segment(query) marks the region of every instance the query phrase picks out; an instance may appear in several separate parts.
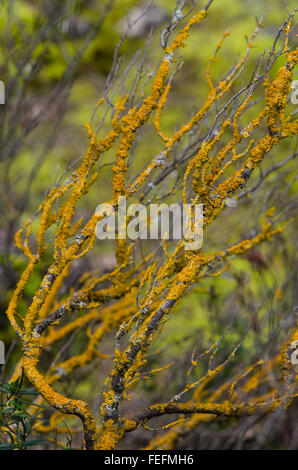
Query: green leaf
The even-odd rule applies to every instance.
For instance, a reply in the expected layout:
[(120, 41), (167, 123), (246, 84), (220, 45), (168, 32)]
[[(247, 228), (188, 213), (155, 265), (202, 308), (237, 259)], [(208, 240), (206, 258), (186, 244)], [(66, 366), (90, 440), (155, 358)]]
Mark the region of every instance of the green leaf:
[(0, 450), (13, 450), (17, 448), (18, 447), (14, 444), (0, 444)]
[(45, 440), (41, 440), (35, 439), (37, 440), (33, 440), (25, 441), (22, 445), (22, 447), (26, 447), (30, 446), (41, 445), (45, 444), (46, 442)]

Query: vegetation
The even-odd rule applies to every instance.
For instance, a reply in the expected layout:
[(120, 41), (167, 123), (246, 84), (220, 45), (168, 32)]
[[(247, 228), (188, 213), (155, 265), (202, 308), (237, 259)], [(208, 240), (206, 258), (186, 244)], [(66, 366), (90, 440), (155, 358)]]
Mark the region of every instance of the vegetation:
[[(1, 428), (2, 447), (22, 449), (34, 444), (46, 448), (66, 447), (103, 450), (121, 448), (172, 449), (182, 447), (234, 448), (295, 447), (298, 443), (293, 428), (296, 414), (298, 332), (295, 305), (295, 217), (296, 213), (295, 138), (298, 131), (295, 105), (291, 97), (298, 52), (293, 45), (294, 10), (282, 8), (285, 19), (277, 28), (269, 28), (267, 50), (260, 52), (256, 45), (266, 26), (266, 18), (259, 18), (242, 54), (237, 58), (228, 49), (232, 34), (225, 28), (216, 40), (212, 55), (196, 57), (197, 45), (219, 33), (205, 27), (216, 9), (216, 0), (202, 3), (178, 1), (170, 16), (161, 17), (162, 30), (158, 47), (157, 33), (146, 33), (134, 44), (134, 21), (130, 21), (114, 53), (109, 59), (110, 73), (104, 63), (100, 76), (108, 74), (91, 116), (78, 140), (88, 142), (84, 157), (75, 159), (73, 143), (67, 144), (62, 151), (71, 155), (59, 170), (54, 183), (49, 177), (50, 164), (45, 157), (52, 152), (61, 128), (77, 76), (82, 87), (89, 85), (81, 70), (96, 62), (98, 48), (97, 39), (115, 16), (113, 1), (102, 7), (100, 21), (89, 25), (78, 49), (71, 40), (54, 37), (55, 27), (78, 10), (82, 18), (88, 9), (84, 2), (66, 2), (68, 10), (45, 10), (30, 33), (45, 39), (6, 67), (8, 88), (15, 106), (4, 108), (2, 133), (3, 185), (6, 190), (6, 207), (13, 206), (11, 218), (3, 223), (3, 271), (6, 282), (2, 302), (6, 316), (1, 321), (4, 342), (12, 344), (5, 372), (9, 377), (2, 387)], [(108, 203), (117, 213), (121, 196), (131, 204), (204, 204), (204, 247), (186, 251), (186, 239), (134, 240), (119, 237), (115, 240), (97, 241), (96, 228), (105, 215), (95, 210), (99, 203)], [(52, 94), (29, 124), (24, 126), (21, 117), (25, 95), (45, 80), (46, 86), (56, 79), (54, 119), (49, 121)], [(41, 156), (35, 160), (26, 184), (12, 185), (11, 171), (25, 167), (28, 155), (43, 139), (32, 131), (45, 129), (49, 133)], [(76, 49), (65, 70), (53, 74), (51, 63), (61, 61), (55, 53), (44, 65), (44, 46), (57, 51), (57, 44)], [(32, 404), (22, 399), (33, 391), (22, 388), (24, 375), (37, 394)], [(149, 16), (151, 6), (141, 7), (138, 21)], [(27, 79), (23, 76), (31, 59), (37, 60)], [(43, 162), (45, 175), (33, 186)], [(30, 190), (39, 204), (34, 212)], [(129, 55), (126, 60), (119, 56), (122, 49)], [(125, 217), (125, 229), (131, 223), (131, 216)], [(226, 430), (230, 436), (227, 444), (223, 443)], [(16, 227), (15, 246), (10, 241)], [(135, 52), (139, 40), (142, 50)]]
[(39, 420), (38, 415), (41, 411), (37, 411), (34, 415), (29, 414), (26, 410), (27, 405), (32, 403), (27, 401), (27, 397), (39, 395), (38, 393), (32, 389), (22, 389), (23, 373), (16, 381), (7, 384), (3, 384), (0, 389), (1, 395), (0, 413), (1, 433), (4, 440), (8, 439), (11, 443), (7, 444), (1, 444), (0, 449), (3, 450), (21, 450), (33, 446), (44, 444), (45, 440), (40, 440), (28, 439), (32, 430), (32, 426)]

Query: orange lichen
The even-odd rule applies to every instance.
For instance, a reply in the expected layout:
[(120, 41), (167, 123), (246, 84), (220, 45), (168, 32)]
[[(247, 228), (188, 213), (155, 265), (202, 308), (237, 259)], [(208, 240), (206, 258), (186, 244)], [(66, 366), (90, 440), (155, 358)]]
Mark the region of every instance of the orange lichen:
[[(237, 348), (217, 367), (210, 366), (203, 377), (190, 381), (178, 396), (166, 403), (152, 405), (140, 416), (130, 419), (123, 417), (120, 411), (120, 403), (129, 397), (127, 391), (141, 379), (140, 368), (146, 364), (146, 355), (158, 337), (167, 318), (173, 314), (173, 307), (181, 301), (194, 284), (208, 276), (218, 277), (231, 265), (234, 259), (285, 230), (283, 224), (276, 226), (272, 222), (273, 211), (266, 212), (260, 231), (255, 235), (216, 252), (204, 253), (202, 249), (186, 252), (184, 240), (179, 240), (171, 252), (163, 242), (160, 260), (149, 254), (137, 263), (132, 259), (134, 244), (128, 245), (126, 240), (117, 239), (115, 252), (116, 266), (112, 271), (101, 276), (88, 273), (80, 278), (78, 286), (65, 293), (59, 293), (73, 263), (87, 254), (96, 242), (95, 228), (102, 215), (94, 214), (86, 221), (76, 218), (78, 204), (99, 177), (95, 166), (101, 156), (113, 148), (115, 156), (113, 170), (111, 206), (117, 210), (119, 196), (131, 197), (151, 183), (150, 177), (159, 170), (161, 175), (166, 165), (170, 165), (170, 156), (173, 149), (195, 129), (221, 99), (227, 99), (238, 75), (243, 71), (250, 50), (261, 23), (257, 27), (242, 58), (215, 88), (211, 79), (210, 68), (223, 43), (222, 39), (208, 65), (206, 75), (209, 91), (204, 104), (169, 137), (161, 131), (160, 120), (166, 105), (171, 87), (170, 68), (177, 50), (185, 46), (192, 27), (205, 18), (208, 12), (202, 10), (191, 18), (166, 49), (148, 94), (143, 96), (140, 106), (130, 105), (129, 96), (125, 94), (115, 104), (110, 130), (99, 140), (90, 123), (86, 125), (89, 145), (80, 165), (67, 182), (52, 189), (39, 207), (39, 224), (34, 243), (29, 244), (34, 236), (31, 230), (32, 220), (28, 219), (16, 235), (16, 245), (29, 260), (13, 294), (7, 312), (9, 322), (22, 341), (23, 359), (18, 364), (14, 377), (19, 374), (22, 365), (28, 379), (47, 403), (59, 412), (52, 415), (48, 426), (38, 426), (42, 433), (54, 428), (64, 414), (74, 415), (81, 419), (84, 431), (86, 449), (114, 449), (127, 431), (132, 431), (153, 417), (169, 413), (192, 416), (186, 423), (183, 417), (165, 426), (171, 428), (162, 438), (152, 441), (148, 447), (171, 448), (178, 437), (190, 431), (201, 421), (211, 421), (215, 416), (236, 417), (272, 412), (279, 406), (288, 406), (295, 395), (293, 388), (296, 375), (290, 360), (291, 346), (298, 338), (296, 329), (274, 362), (280, 364), (282, 380), (286, 385), (284, 394), (275, 389), (250, 399), (238, 400), (237, 387), (244, 393), (255, 390), (266, 377), (266, 370), (273, 362), (257, 363), (218, 388), (216, 392), (208, 396), (207, 384), (219, 377), (227, 365), (234, 361)], [(240, 130), (240, 126), (251, 103), (252, 88), (241, 100), (230, 117), (222, 120), (216, 132), (212, 132), (198, 143), (182, 171), (183, 181), (182, 195), (184, 203), (204, 203), (204, 225), (209, 226), (222, 211), (228, 198), (245, 185), (252, 172), (258, 167), (268, 152), (282, 140), (298, 134), (298, 122), (286, 115), (287, 99), (298, 55), (296, 51), (286, 54), (287, 61), (271, 81), (267, 75), (264, 82), (265, 107)], [(118, 329), (114, 354), (114, 364), (105, 383), (101, 413), (103, 420), (102, 426), (97, 431), (95, 419), (86, 402), (65, 397), (53, 389), (54, 385), (78, 368), (82, 368), (97, 358), (104, 360), (109, 356), (98, 349), (100, 343), (113, 329)], [(155, 129), (163, 142), (163, 150), (152, 159), (131, 185), (127, 184), (128, 160), (138, 131), (153, 118)], [(38, 369), (41, 352), (85, 328), (87, 340), (84, 350), (78, 354), (56, 363), (43, 375)], [(44, 259), (46, 250), (50, 252), (46, 258), (51, 260), (23, 318), (18, 313), (18, 303), (38, 262)], [(171, 367), (167, 365), (148, 371), (144, 377), (150, 377)], [(262, 125), (267, 126), (262, 137), (258, 139), (254, 134)], [(214, 343), (204, 354), (214, 358), (216, 347)], [(124, 348), (120, 349), (120, 338), (131, 332)], [(54, 239), (46, 244), (49, 228), (54, 229)], [(185, 403), (178, 400), (191, 391), (193, 397)], [(286, 28), (286, 52), (290, 25), (288, 21)], [(197, 361), (193, 358), (191, 367), (197, 367)], [(104, 101), (99, 100), (95, 109)]]

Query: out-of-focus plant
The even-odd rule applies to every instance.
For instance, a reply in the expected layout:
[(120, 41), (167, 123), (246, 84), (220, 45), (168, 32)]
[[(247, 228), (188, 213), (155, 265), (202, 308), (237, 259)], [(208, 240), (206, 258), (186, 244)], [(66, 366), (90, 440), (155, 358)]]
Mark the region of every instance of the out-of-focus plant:
[(32, 398), (39, 394), (32, 388), (23, 388), (23, 381), (24, 375), (22, 371), (21, 376), (11, 383), (4, 383), (0, 385), (0, 421), (1, 431), (0, 429), (1, 442), (7, 442), (0, 445), (0, 450), (22, 450), (34, 446), (44, 444), (46, 440), (40, 439), (30, 439), (33, 426), (36, 422), (40, 420), (39, 415), (42, 412), (41, 407), (38, 407), (38, 411), (33, 414), (27, 412), (28, 405), (32, 405)]

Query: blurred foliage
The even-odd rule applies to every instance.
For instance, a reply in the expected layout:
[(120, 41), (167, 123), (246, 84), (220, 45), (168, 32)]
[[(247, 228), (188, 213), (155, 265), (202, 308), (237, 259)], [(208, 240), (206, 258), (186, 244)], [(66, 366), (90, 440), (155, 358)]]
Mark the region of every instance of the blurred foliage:
[[(159, 350), (166, 349), (166, 359), (186, 361), (185, 357), (179, 357), (181, 343), (187, 344), (189, 355), (198, 342), (202, 351), (208, 347), (208, 342), (221, 337), (227, 324), (234, 324), (220, 347), (228, 347), (241, 337), (247, 335), (239, 351), (241, 361), (247, 365), (253, 354), (255, 340), (263, 343), (264, 355), (269, 354), (271, 345), (289, 326), (286, 319), (297, 301), (294, 285), (297, 279), (289, 276), (289, 271), (295, 272), (295, 226), (291, 228), (269, 247), (261, 246), (254, 261), (253, 257), (237, 260), (232, 269), (219, 279), (209, 279), (185, 298), (176, 309), (183, 314), (174, 316), (171, 322), (165, 324), (163, 333), (156, 344), (148, 363), (153, 369), (158, 363)], [(0, 283), (0, 338), (9, 346), (13, 337), (3, 314), (16, 282), (25, 265), (24, 257), (12, 247), (12, 233), (7, 243), (6, 232), (9, 220), (13, 221), (20, 210), (7, 193), (5, 179), (9, 173), (11, 189), (17, 201), (30, 190), (28, 201), (18, 220), (18, 225), (35, 211), (44, 193), (82, 153), (86, 146), (87, 136), (84, 127), (104, 89), (105, 81), (113, 63), (114, 50), (122, 34), (127, 11), (145, 3), (139, 0), (115, 0), (98, 33), (88, 46), (74, 74), (63, 118), (55, 135), (55, 143), (44, 156), (40, 154), (48, 134), (48, 128), (55, 123), (57, 107), (44, 117), (39, 126), (24, 140), (12, 162), (0, 162), (1, 180), (0, 257), (5, 279), (11, 271), (12, 284)], [(1, 0), (0, 5), (0, 77), (7, 85), (14, 79), (27, 84), (28, 103), (19, 125), (27, 121), (27, 115), (38, 109), (62, 78), (84, 42), (86, 31), (95, 25), (107, 2), (99, 0), (39, 0)], [(255, 27), (255, 18), (265, 16), (264, 25), (252, 51), (255, 58), (272, 44), (272, 39), (286, 13), (286, 2), (282, 0), (230, 0), (226, 2), (216, 1), (208, 13), (208, 21), (202, 23), (191, 37), (183, 58), (185, 65), (183, 78), (177, 77), (164, 115), (161, 123), (165, 133), (171, 133), (181, 118), (182, 105), (191, 114), (194, 103), (206, 95), (207, 86), (203, 79), (206, 65), (224, 31), (230, 30), (230, 35), (212, 72), (215, 80), (239, 57)], [(32, 426), (37, 419), (38, 413), (32, 417), (26, 413), (27, 401), (23, 398), (35, 393), (31, 390), (22, 390), (22, 379), (1, 386), (0, 423), (7, 423), (7, 435), (14, 444), (6, 444), (1, 448), (23, 448), (42, 443), (29, 439)], [(207, 233), (208, 245), (216, 246), (234, 239), (248, 223), (249, 201), (235, 224), (233, 208), (230, 209), (223, 233)], [(111, 170), (108, 165), (102, 169), (103, 176), (97, 187), (98, 194), (87, 196), (86, 207), (82, 207), (82, 214), (92, 211), (101, 202), (108, 199), (111, 190), (108, 175)], [(154, 4), (164, 11), (164, 22), (157, 26), (150, 47), (153, 69), (160, 51), (159, 32), (166, 23), (173, 8), (173, 0), (155, 0)], [(140, 395), (153, 393), (162, 401), (164, 383), (169, 383), (173, 394), (182, 378), (170, 369), (164, 372), (160, 389), (152, 390), (146, 380), (139, 385)], [(98, 373), (93, 369), (88, 370), (85, 379), (77, 388), (75, 378), (70, 385), (75, 395), (83, 397), (94, 393), (94, 403), (99, 395), (92, 388), (93, 381), (98, 381)], [(127, 38), (120, 50), (126, 61), (131, 61), (136, 51), (145, 47), (146, 31), (141, 35)], [(56, 11), (56, 15), (45, 35), (35, 44), (21, 75), (18, 74), (18, 65), (46, 23), (48, 7)], [(148, 133), (143, 136), (138, 165), (142, 166), (148, 155), (159, 151), (159, 143)], [(44, 273), (44, 265), (40, 264), (38, 274), (33, 275), (21, 301), (20, 313), (25, 310)], [(92, 267), (100, 264), (103, 257), (108, 258), (112, 250), (108, 244), (96, 245)], [(70, 353), (76, 355), (84, 345), (85, 337), (83, 332), (79, 341), (70, 347)], [(20, 355), (16, 348), (7, 367), (7, 375)], [(279, 161), (287, 150), (287, 142), (279, 146), (280, 154), (274, 156), (275, 162)], [(7, 24), (7, 8), (13, 9), (12, 20)], [(114, 155), (109, 154), (104, 164), (111, 164)], [(294, 166), (285, 179), (290, 180), (296, 170)], [(78, 276), (74, 272), (68, 283), (75, 283)], [(249, 62), (246, 72), (248, 77), (252, 72), (252, 66)], [(102, 345), (108, 352), (110, 338)], [(8, 45), (15, 52), (7, 57)], [(297, 190), (297, 183), (291, 187), (290, 194)], [(13, 102), (18, 98), (17, 92), (10, 97)], [(200, 342), (204, 330), (204, 343)], [(255, 331), (262, 331), (256, 338)], [(273, 174), (271, 182), (276, 182)], [(12, 431), (16, 437), (9, 436)]]
[(35, 397), (39, 394), (34, 389), (30, 388), (23, 388), (23, 383), (24, 375), (22, 374), (17, 380), (10, 383), (3, 383), (0, 387), (0, 414), (1, 436), (1, 442), (7, 442), (0, 445), (0, 450), (23, 450), (29, 447), (35, 446), (39, 446), (45, 443), (45, 439), (29, 439), (34, 425), (38, 420), (42, 420), (38, 416), (41, 412), (41, 406), (34, 415), (27, 413), (27, 406), (33, 403), (27, 400), (31, 397)]

